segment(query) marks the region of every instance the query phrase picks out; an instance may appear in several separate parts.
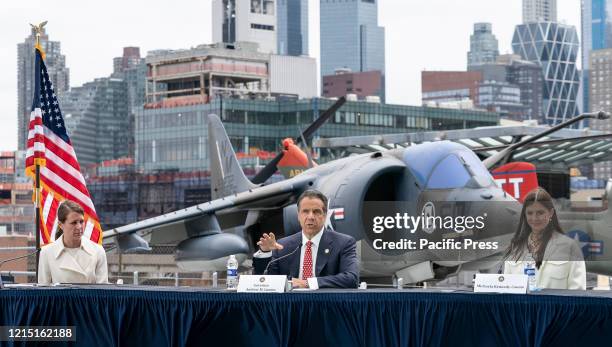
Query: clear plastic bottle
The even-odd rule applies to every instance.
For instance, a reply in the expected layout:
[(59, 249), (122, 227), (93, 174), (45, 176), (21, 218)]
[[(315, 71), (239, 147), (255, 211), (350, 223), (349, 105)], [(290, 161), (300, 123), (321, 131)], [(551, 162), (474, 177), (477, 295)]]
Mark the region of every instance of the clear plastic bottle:
[(237, 288), (238, 278), (238, 262), (235, 256), (236, 255), (230, 255), (227, 262), (227, 288), (229, 289), (233, 289)]
[(537, 270), (535, 262), (535, 260), (531, 254), (530, 252), (527, 257), (524, 260), (524, 274), (528, 276), (528, 288), (529, 292), (534, 292), (538, 290), (537, 286), (536, 285), (536, 278)]

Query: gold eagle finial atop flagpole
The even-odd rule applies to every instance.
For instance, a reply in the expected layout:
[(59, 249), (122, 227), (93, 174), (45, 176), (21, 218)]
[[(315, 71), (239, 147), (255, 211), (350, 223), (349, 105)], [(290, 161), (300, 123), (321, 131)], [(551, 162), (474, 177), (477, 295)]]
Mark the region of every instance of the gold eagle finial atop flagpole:
[(36, 34), (36, 44), (39, 48), (40, 46), (40, 36), (42, 35), (44, 26), (48, 23), (48, 21), (44, 21), (36, 25), (34, 25), (30, 23), (31, 26), (34, 30)]

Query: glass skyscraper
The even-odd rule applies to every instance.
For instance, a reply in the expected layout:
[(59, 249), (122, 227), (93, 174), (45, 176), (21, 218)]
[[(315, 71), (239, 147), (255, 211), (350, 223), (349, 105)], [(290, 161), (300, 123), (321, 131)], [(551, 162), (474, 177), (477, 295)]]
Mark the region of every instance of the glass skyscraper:
[[(34, 48), (36, 37), (34, 29), (32, 29), (31, 34), (23, 42), (17, 45), (18, 56), (17, 59), (17, 69), (18, 81), (17, 85), (18, 97), (17, 117), (18, 121), (18, 148), (23, 151), (26, 147), (26, 143), (31, 110), (32, 100), (34, 93), (34, 70), (35, 53)], [(43, 28), (43, 32), (40, 38), (40, 42), (46, 54), (46, 64), (49, 76), (61, 103), (62, 101), (62, 94), (69, 89), (69, 70), (66, 66), (66, 58), (61, 52), (61, 45), (59, 41), (51, 41)]]
[(612, 33), (610, 20), (612, 20), (610, 13), (612, 9), (610, 4), (605, 0), (594, 0), (592, 3), (592, 49), (598, 49), (609, 48), (612, 44)]
[(513, 35), (512, 46), (514, 53), (520, 55), (523, 59), (537, 63), (541, 66), (544, 78), (543, 99), (544, 120), (549, 124), (557, 124), (578, 115), (579, 111), (577, 101), (580, 78), (576, 65), (579, 43), (575, 27), (552, 22), (536, 22), (538, 23), (522, 24), (517, 26)]
[[(589, 100), (592, 106), (592, 110), (603, 110), (609, 113), (612, 109), (612, 96), (610, 92), (612, 89), (612, 71), (610, 67), (612, 64), (612, 49), (595, 49), (590, 52), (589, 58), (589, 69), (590, 81), (589, 85), (590, 91), (589, 96)], [(593, 164), (593, 178), (606, 180), (612, 177), (612, 163), (606, 161)], [(591, 129), (601, 131), (604, 133), (610, 133), (612, 129), (612, 121), (606, 120), (604, 121), (594, 121), (589, 124)]]
[(308, 0), (277, 0), (277, 53), (281, 55), (294, 55), (292, 56), (308, 55)]
[(548, 21), (553, 22), (557, 22), (557, 0), (523, 0), (523, 23), (525, 24)]
[(592, 50), (612, 48), (612, 3), (607, 0), (581, 0), (582, 37), (581, 44), (582, 45), (583, 95), (583, 103), (585, 111), (592, 111), (589, 100), (590, 82), (590, 76), (589, 72), (590, 68), (589, 55)]
[(129, 150), (132, 135), (130, 125), (128, 98), (128, 87), (124, 79), (112, 78), (99, 78), (87, 83), (80, 87), (75, 87), (64, 94), (62, 109), (65, 116), (65, 123), (81, 167), (85, 167), (91, 164), (96, 164), (106, 160), (116, 159), (130, 155)]
[(474, 31), (470, 38), (470, 50), (468, 53), (468, 70), (475, 66), (488, 63), (494, 63), (499, 53), (498, 46), (498, 42), (492, 31), (492, 23), (474, 23)]
[(360, 72), (378, 70), (383, 75), (382, 86), (382, 97), (384, 101), (385, 47), (385, 37), (384, 28), (378, 25), (377, 0), (342, 1), (330, 0), (320, 0), (320, 40), (321, 76), (332, 75), (338, 68), (347, 68), (354, 72)]
[(583, 66), (588, 67), (589, 63), (588, 55), (591, 50), (604, 49), (612, 47), (612, 4), (606, 0), (582, 0), (582, 42), (583, 50), (582, 52)]
[[(612, 61), (612, 1), (604, 0), (582, 0), (582, 48), (583, 86), (584, 104), (589, 106), (584, 110), (593, 111), (603, 110), (608, 112), (612, 109), (610, 89), (612, 84), (612, 76), (610, 68)], [(609, 161), (593, 164), (593, 178), (606, 180), (612, 176), (612, 165)], [(609, 133), (612, 128), (612, 121), (606, 121), (592, 122), (588, 125), (593, 129)]]

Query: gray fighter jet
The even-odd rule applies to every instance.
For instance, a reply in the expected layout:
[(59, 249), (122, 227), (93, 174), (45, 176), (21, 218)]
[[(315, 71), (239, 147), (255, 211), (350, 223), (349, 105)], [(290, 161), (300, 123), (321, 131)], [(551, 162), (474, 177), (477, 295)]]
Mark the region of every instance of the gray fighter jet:
[[(541, 137), (537, 136), (512, 146), (498, 155), (483, 162), (467, 147), (447, 140), (348, 157), (310, 168), (295, 177), (271, 184), (254, 184), (245, 177), (220, 119), (214, 115), (209, 115), (209, 157), (211, 161), (211, 201), (104, 232), (105, 240), (116, 236), (119, 247), (124, 251), (148, 249), (148, 243), (139, 235), (146, 234), (152, 243), (177, 243), (176, 261), (180, 267), (195, 271), (223, 270), (228, 255), (235, 254), (243, 265), (249, 266), (250, 258), (262, 233), (274, 232), (279, 238), (299, 231), (296, 200), (305, 189), (318, 189), (329, 198), (328, 224), (339, 232), (351, 235), (358, 241), (357, 250), (363, 278), (388, 278), (395, 275), (411, 282), (443, 278), (462, 269), (489, 267), (506, 248), (518, 222), (521, 205), (496, 184), (489, 171), (510, 156), (513, 150)], [(478, 218), (487, 226), (480, 230), (474, 224), (460, 227), (436, 224), (435, 220), (450, 217), (455, 224), (458, 216)], [(375, 229), (375, 218), (384, 215), (398, 222), (383, 232)], [(263, 183), (276, 169), (277, 162), (265, 169), (265, 177), (257, 177)], [(581, 115), (571, 121), (606, 116), (600, 113)], [(480, 246), (464, 247), (468, 239)], [(410, 228), (407, 223), (422, 218)], [(433, 225), (421, 222), (433, 219)], [(461, 243), (465, 249), (453, 248)]]

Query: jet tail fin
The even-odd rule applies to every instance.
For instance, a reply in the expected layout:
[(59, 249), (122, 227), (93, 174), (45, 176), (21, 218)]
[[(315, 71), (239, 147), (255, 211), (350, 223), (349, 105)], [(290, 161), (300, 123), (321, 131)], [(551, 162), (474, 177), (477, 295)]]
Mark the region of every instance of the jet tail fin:
[(209, 153), (211, 176), (211, 198), (215, 199), (242, 192), (255, 187), (246, 177), (238, 161), (224, 127), (218, 116), (212, 114), (208, 116), (209, 147)]

